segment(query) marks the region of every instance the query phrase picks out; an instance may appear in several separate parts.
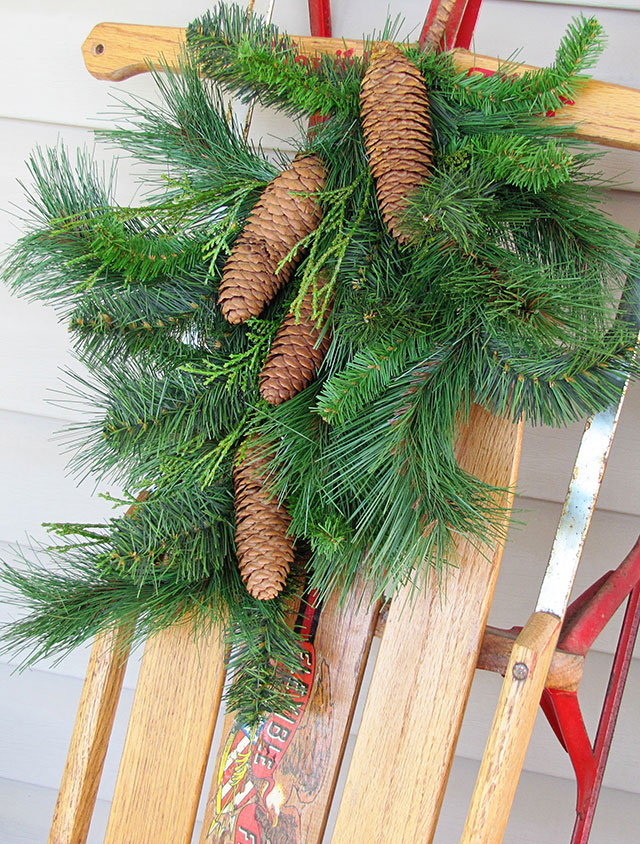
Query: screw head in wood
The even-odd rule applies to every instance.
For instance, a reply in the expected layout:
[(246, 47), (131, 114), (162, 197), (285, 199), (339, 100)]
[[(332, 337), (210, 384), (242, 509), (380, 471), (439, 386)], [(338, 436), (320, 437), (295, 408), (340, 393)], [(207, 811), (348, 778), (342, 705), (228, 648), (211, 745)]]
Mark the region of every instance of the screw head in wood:
[(525, 663), (519, 662), (514, 664), (512, 671), (513, 676), (515, 680), (522, 681), (528, 677), (529, 669)]

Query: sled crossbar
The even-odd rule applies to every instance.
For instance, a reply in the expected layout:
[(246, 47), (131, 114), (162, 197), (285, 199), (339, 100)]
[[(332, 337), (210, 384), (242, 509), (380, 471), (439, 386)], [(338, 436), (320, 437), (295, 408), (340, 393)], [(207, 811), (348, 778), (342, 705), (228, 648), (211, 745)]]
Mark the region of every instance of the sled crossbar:
[[(149, 70), (152, 65), (176, 67), (185, 39), (185, 30), (179, 28), (110, 23), (100, 23), (93, 28), (82, 47), (86, 68), (98, 79), (120, 81)], [(566, 106), (556, 112), (556, 120), (575, 125), (575, 136), (610, 147), (640, 150), (640, 91), (609, 83), (592, 80), (586, 82), (575, 104)], [(339, 51), (351, 51), (360, 56), (363, 51), (363, 42), (358, 40), (304, 36), (293, 36), (301, 54), (335, 53)], [(497, 59), (476, 54), (458, 48), (451, 53), (459, 70), (473, 72), (473, 68), (494, 71), (506, 66)], [(508, 73), (520, 73), (533, 69), (532, 66), (507, 64)]]

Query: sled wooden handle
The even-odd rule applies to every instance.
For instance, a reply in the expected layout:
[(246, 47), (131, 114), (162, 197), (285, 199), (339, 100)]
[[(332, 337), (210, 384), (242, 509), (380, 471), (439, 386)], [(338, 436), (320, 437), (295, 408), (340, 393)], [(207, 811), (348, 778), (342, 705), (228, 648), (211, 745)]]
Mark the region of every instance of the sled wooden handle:
[[(181, 28), (110, 23), (100, 23), (93, 28), (82, 47), (85, 63), (90, 73), (99, 79), (120, 81), (149, 70), (149, 65), (164, 64), (175, 67), (185, 40), (185, 30)], [(577, 102), (557, 111), (557, 119), (577, 125), (575, 136), (607, 146), (640, 150), (640, 91), (608, 83), (593, 80), (584, 84)], [(351, 51), (358, 55), (363, 53), (363, 42), (359, 40), (292, 36), (302, 55)], [(482, 56), (458, 49), (452, 52), (459, 70), (478, 68), (497, 71), (505, 64), (494, 58)], [(514, 71), (520, 73), (532, 69), (532, 66), (521, 65)]]
[(516, 639), (508, 666), (461, 840), (461, 844), (499, 844), (502, 840), (547, 676), (561, 628), (561, 619), (548, 613), (536, 612), (531, 617)]

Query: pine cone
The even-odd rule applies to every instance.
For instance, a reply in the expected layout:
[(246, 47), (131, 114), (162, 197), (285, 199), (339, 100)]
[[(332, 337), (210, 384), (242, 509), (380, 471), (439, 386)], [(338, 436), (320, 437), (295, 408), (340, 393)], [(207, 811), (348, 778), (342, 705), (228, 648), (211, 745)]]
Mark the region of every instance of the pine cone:
[(125, 513), (125, 517), (133, 518), (137, 518), (136, 512), (140, 504), (146, 502), (149, 497), (149, 490), (142, 490), (136, 498), (136, 502), (132, 503)]
[(326, 169), (318, 156), (298, 154), (290, 168), (284, 171), (270, 183), (255, 206), (225, 265), (219, 292), (219, 303), (223, 314), (230, 323), (241, 323), (253, 316), (258, 316), (265, 306), (288, 280), (300, 256), (288, 262), (276, 276), (277, 266), (289, 253), (296, 243), (313, 231), (320, 223), (321, 213), (316, 197), (310, 196), (323, 188)]
[(234, 469), (236, 524), (236, 550), (242, 579), (251, 595), (258, 600), (272, 600), (282, 590), (294, 558), (293, 543), (286, 533), (291, 520), (284, 508), (275, 500), (270, 499), (261, 476), (268, 458), (262, 454), (262, 449), (250, 444), (241, 463), (237, 464)]
[(390, 43), (383, 43), (374, 49), (371, 61), (363, 79), (360, 98), (364, 136), (371, 170), (376, 182), (378, 200), (383, 218), (389, 231), (402, 243), (408, 243), (411, 238), (402, 230), (401, 223), (407, 204), (407, 196), (418, 188), (428, 177), (431, 164), (431, 135), (428, 98), (424, 80), (417, 68), (405, 57), (399, 48)]
[(296, 324), (296, 314), (290, 313), (286, 316), (275, 337), (260, 376), (260, 392), (263, 398), (272, 405), (277, 405), (291, 398), (311, 383), (327, 353), (331, 340), (329, 330), (324, 331), (322, 339), (318, 342), (322, 329), (317, 327), (313, 321), (313, 292), (311, 288), (303, 298), (300, 309), (300, 320)]

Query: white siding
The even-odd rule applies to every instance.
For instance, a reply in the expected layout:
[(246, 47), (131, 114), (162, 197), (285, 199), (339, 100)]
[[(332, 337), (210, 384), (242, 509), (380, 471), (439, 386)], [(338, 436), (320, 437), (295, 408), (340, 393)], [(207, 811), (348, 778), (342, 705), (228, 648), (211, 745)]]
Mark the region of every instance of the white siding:
[[(100, 125), (114, 91), (151, 95), (150, 79), (141, 76), (118, 87), (94, 81), (84, 70), (79, 47), (93, 25), (104, 19), (180, 26), (203, 11), (201, 2), (170, 3), (165, 0), (61, 0), (53, 5), (42, 0), (0, 1), (0, 43), (5, 73), (0, 89), (0, 203), (6, 210), (22, 196), (14, 179), (27, 177), (23, 161), (35, 144), (53, 145), (60, 136), (72, 147), (93, 142), (86, 127)], [(42, 520), (96, 520), (109, 513), (109, 504), (92, 496), (93, 484), (89, 481), (79, 487), (66, 474), (54, 433), (74, 415), (68, 407), (51, 404), (60, 370), (72, 364), (65, 329), (48, 309), (10, 297), (6, 290), (0, 290), (0, 557), (12, 558), (8, 544), (20, 543), (29, 555), (27, 535), (43, 542)], [(15, 674), (6, 657), (0, 664), (0, 844), (33, 844), (45, 840), (80, 692), (88, 652), (82, 648), (60, 663), (46, 662), (23, 674)], [(578, 425), (561, 431), (527, 430), (519, 484), (522, 527), (512, 529), (491, 615), (493, 625), (522, 624), (532, 610), (581, 432)], [(640, 531), (640, 390), (636, 385), (630, 392), (576, 585), (576, 593), (621, 560)], [(520, 844), (568, 842), (573, 821), (574, 786), (570, 764), (544, 721), (538, 720), (505, 841)], [(593, 844), (635, 844), (640, 824), (640, 784), (636, 774), (640, 760), (640, 649), (636, 651), (592, 838)], [(500, 0), (485, 0), (474, 41), (478, 53), (508, 56), (521, 46), (523, 59), (536, 64), (550, 61), (565, 24), (578, 11), (576, 7)], [(440, 844), (457, 841), (499, 689), (499, 677), (477, 674), (436, 841)], [(609, 8), (595, 11), (609, 33), (610, 45), (598, 68), (597, 77), (640, 88), (637, 55), (640, 13)], [(611, 194), (611, 208), (617, 219), (636, 230), (640, 228), (640, 153), (609, 152), (603, 168), (627, 189)], [(581, 695), (587, 725), (593, 729), (617, 636), (613, 626), (604, 632), (588, 660)], [(126, 680), (90, 840), (101, 841), (136, 674), (134, 659)], [(383, 25), (388, 2), (333, 0), (334, 33), (354, 37)], [(277, 0), (275, 19), (292, 33), (307, 33), (306, 3)], [(264, 134), (266, 147), (276, 145), (294, 131), (287, 121), (259, 112), (253, 134)], [(427, 3), (401, 0), (391, 8), (405, 17), (405, 33), (419, 30)], [(0, 216), (0, 247), (11, 242), (19, 230), (18, 221), (5, 213)], [(131, 196), (132, 182), (126, 172), (118, 184), (122, 198)], [(14, 616), (13, 607), (0, 606), (0, 622)]]

